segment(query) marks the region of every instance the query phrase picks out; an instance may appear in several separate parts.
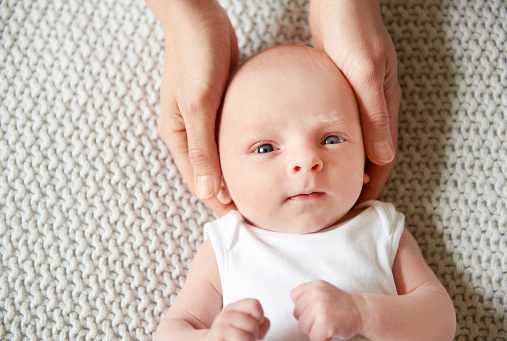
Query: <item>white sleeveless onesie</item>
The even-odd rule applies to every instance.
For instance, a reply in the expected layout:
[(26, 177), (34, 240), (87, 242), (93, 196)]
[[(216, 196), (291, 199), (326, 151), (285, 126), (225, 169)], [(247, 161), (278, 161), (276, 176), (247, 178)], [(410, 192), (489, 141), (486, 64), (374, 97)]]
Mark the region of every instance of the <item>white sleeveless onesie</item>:
[[(205, 237), (210, 239), (215, 252), (221, 281), (224, 306), (245, 298), (254, 298), (259, 300), (266, 316), (270, 319), (271, 326), (265, 340), (272, 341), (289, 341), (310, 340), (299, 331), (297, 321), (293, 316), (294, 305), (289, 296), (292, 289), (303, 283), (318, 280), (324, 280), (349, 293), (371, 293), (397, 295), (392, 269), (400, 238), (404, 228), (404, 215), (396, 211), (392, 204), (375, 201), (367, 201), (356, 208), (364, 210), (351, 220), (336, 228), (312, 234), (295, 234), (267, 231), (249, 225), (237, 211), (231, 211), (226, 216), (205, 225)], [(352, 340), (365, 340), (361, 336)]]

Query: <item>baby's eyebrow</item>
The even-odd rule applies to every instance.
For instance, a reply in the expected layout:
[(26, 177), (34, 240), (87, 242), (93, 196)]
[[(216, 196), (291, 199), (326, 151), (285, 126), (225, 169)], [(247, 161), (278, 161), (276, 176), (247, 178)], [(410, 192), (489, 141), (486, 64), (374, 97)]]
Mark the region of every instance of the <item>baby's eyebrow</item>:
[(337, 123), (342, 123), (347, 121), (346, 116), (342, 114), (335, 112), (331, 113), (321, 114), (319, 118), (322, 123), (326, 125), (331, 125)]

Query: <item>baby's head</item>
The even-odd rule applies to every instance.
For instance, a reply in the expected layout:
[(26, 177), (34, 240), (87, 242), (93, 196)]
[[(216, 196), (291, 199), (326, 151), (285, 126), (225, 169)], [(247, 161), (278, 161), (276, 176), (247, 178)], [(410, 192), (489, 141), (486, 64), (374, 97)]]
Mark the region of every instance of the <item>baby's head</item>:
[(223, 175), (225, 197), (233, 200), (241, 214), (255, 226), (274, 231), (296, 233), (312, 233), (327, 227), (343, 219), (355, 203), (368, 177), (364, 172), (365, 156), (357, 103), (352, 89), (340, 71), (325, 53), (308, 47), (290, 45), (275, 47), (257, 54), (242, 64), (233, 76), (227, 89), (222, 108), (218, 136), (218, 144)]

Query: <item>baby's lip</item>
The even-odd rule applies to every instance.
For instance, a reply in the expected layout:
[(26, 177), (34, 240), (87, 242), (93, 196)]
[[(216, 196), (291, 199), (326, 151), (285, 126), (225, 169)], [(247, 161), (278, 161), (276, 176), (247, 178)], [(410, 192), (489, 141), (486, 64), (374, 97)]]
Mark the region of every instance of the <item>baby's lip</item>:
[(288, 197), (287, 200), (292, 200), (305, 201), (318, 199), (325, 195), (325, 192), (324, 192), (316, 190), (314, 191), (307, 191), (291, 196)]

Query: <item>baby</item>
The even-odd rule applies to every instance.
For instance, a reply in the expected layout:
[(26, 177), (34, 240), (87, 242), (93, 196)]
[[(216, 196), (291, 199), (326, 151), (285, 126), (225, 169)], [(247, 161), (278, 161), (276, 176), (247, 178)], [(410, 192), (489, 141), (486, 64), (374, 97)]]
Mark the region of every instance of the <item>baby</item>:
[(345, 78), (326, 54), (308, 47), (291, 45), (275, 47), (255, 55), (238, 68), (231, 79), (224, 99), (217, 134), (223, 177), (221, 201), (233, 201), (238, 209), (204, 227), (207, 238), (193, 260), (184, 286), (156, 331), (156, 340), (256, 340), (261, 339), (282, 341), (309, 340), (452, 340), (455, 332), (455, 313), (450, 297), (424, 260), (415, 240), (404, 227), (404, 216), (390, 204), (373, 201), (355, 205), (363, 186), (370, 179), (364, 170), (365, 155), (357, 103), (352, 90)]

